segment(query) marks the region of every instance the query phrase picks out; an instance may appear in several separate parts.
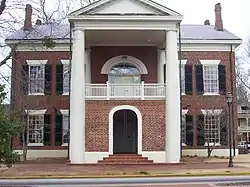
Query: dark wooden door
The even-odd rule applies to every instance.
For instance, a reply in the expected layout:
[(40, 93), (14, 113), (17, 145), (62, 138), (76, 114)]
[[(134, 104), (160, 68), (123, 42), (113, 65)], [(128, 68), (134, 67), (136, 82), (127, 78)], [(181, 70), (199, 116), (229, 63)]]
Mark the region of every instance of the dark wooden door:
[(114, 123), (113, 124), (113, 150), (114, 154), (136, 154), (137, 152), (138, 133), (137, 122), (137, 117), (135, 113), (131, 110), (119, 110), (114, 114), (113, 119)]

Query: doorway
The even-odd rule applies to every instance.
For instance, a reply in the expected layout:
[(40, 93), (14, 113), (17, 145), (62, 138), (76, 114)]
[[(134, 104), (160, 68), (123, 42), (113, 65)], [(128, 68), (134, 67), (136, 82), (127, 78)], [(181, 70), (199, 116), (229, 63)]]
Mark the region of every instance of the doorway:
[(114, 113), (113, 118), (113, 153), (116, 154), (137, 154), (138, 150), (138, 121), (137, 116), (135, 112), (131, 110), (126, 109), (124, 110), (119, 110)]

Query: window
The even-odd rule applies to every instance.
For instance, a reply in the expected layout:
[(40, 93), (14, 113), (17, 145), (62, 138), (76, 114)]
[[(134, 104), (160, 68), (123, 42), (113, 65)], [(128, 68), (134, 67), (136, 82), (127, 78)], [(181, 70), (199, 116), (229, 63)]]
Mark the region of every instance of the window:
[(29, 68), (29, 93), (31, 94), (35, 94), (44, 93), (45, 74), (45, 65), (30, 65)]
[(69, 65), (70, 64), (63, 64), (63, 93), (69, 93), (69, 87), (70, 75), (69, 70), (70, 72)]
[(182, 145), (186, 145), (186, 114), (182, 114), (182, 118), (181, 131)]
[(185, 93), (185, 65), (181, 65), (181, 89), (182, 93)]
[(206, 114), (204, 117), (204, 123), (205, 137), (205, 141), (208, 143), (220, 143), (220, 115), (218, 114)]
[(219, 86), (218, 69), (218, 65), (203, 65), (203, 73), (204, 89), (204, 93), (219, 93)]
[(69, 115), (64, 114), (63, 117), (63, 125), (62, 123), (63, 127), (63, 128), (62, 132), (63, 130), (62, 135), (62, 143), (64, 144), (68, 144), (68, 139), (69, 141), (68, 135), (69, 137), (69, 131), (68, 133), (69, 129), (68, 125), (69, 123), (68, 124), (69, 120)]
[(28, 118), (28, 125), (29, 139), (29, 143), (34, 144), (43, 144), (44, 134), (44, 115), (29, 115)]

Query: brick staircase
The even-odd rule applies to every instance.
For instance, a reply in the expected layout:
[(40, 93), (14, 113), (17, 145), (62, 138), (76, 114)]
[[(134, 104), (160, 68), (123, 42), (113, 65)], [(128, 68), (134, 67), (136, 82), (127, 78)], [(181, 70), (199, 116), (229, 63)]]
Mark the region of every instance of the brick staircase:
[(123, 164), (129, 164), (127, 165), (136, 164), (153, 164), (153, 160), (148, 160), (148, 157), (142, 157), (142, 155), (138, 154), (115, 154), (113, 155), (109, 155), (109, 156), (104, 158), (103, 160), (99, 160), (98, 163), (101, 164), (118, 164), (116, 165)]

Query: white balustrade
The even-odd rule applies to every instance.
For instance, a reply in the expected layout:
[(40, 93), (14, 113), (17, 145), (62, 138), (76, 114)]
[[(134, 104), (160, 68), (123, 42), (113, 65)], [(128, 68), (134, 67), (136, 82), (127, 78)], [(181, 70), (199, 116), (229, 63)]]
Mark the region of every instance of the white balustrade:
[(144, 81), (140, 82), (142, 83), (128, 84), (119, 84), (115, 83), (115, 84), (107, 82), (106, 84), (86, 84), (86, 89), (85, 87), (86, 95), (86, 99), (94, 100), (113, 99), (142, 99), (140, 100), (149, 99), (164, 99), (165, 97), (165, 84), (161, 83), (144, 83)]

